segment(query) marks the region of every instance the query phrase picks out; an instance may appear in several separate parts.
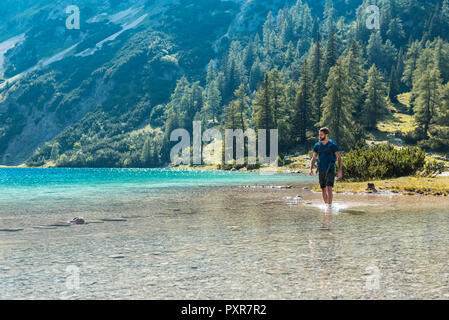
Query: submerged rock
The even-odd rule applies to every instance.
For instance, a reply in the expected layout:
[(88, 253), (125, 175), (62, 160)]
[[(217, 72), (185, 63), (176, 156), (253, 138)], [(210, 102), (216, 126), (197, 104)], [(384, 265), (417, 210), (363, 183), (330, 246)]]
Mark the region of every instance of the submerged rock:
[(366, 214), (366, 212), (362, 210), (346, 209), (340, 211), (343, 213), (347, 213), (353, 215), (361, 215)]
[(32, 228), (37, 229), (42, 229), (47, 230), (56, 229), (56, 227), (48, 226), (35, 226)]
[(22, 231), (25, 229), (15, 228), (10, 228), (8, 229), (0, 229), (0, 232), (17, 232)]
[(101, 221), (108, 222), (123, 222), (127, 221), (126, 219), (116, 218), (103, 218), (105, 219), (101, 219)]
[(186, 211), (178, 212), (180, 214), (193, 214), (196, 212), (192, 210), (184, 210)]
[(368, 183), (368, 185), (366, 189), (365, 190), (365, 191), (370, 192), (377, 192), (377, 188), (376, 190), (375, 185), (374, 183)]
[(68, 227), (72, 224), (68, 223), (54, 223), (56, 224), (51, 224), (47, 226), (49, 227)]
[(109, 258), (116, 259), (122, 259), (126, 257), (123, 255), (110, 255)]
[(69, 221), (70, 224), (77, 224), (75, 225), (85, 224), (85, 219), (81, 217), (76, 217)]

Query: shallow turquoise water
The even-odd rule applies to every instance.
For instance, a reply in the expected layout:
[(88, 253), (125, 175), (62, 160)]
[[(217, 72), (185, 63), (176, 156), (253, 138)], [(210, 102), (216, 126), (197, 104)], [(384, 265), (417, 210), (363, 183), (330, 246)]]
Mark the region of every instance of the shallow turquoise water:
[[(322, 211), (320, 195), (309, 191), (317, 179), (298, 175), (261, 175), (257, 173), (102, 169), (0, 169), (0, 299), (240, 299), (399, 298), (449, 298), (449, 209), (447, 198), (403, 197), (388, 195), (335, 195), (336, 212)], [(88, 224), (70, 227), (66, 221), (76, 216), (84, 217)], [(77, 272), (78, 286), (72, 286), (73, 270)], [(270, 188), (270, 186), (292, 185), (291, 189)]]
[(240, 172), (218, 171), (194, 170), (146, 169), (109, 169), (59, 168), (44, 169), (36, 168), (0, 168), (0, 189), (20, 188), (31, 187), (64, 187), (73, 186), (106, 185), (126, 186), (139, 184), (148, 188), (181, 187), (189, 187), (215, 185), (225, 186), (247, 184), (281, 182), (292, 182), (311, 181), (308, 176), (280, 174), (266, 174), (254, 172)]
[(193, 170), (147, 169), (130, 169), (54, 168), (48, 169), (32, 168), (0, 168), (0, 205), (5, 204), (44, 201), (74, 200), (91, 199), (141, 193), (151, 194), (189, 188), (219, 186), (230, 186), (268, 184), (285, 184), (309, 182), (313, 179), (304, 175), (280, 174), (262, 174), (254, 172), (240, 172)]

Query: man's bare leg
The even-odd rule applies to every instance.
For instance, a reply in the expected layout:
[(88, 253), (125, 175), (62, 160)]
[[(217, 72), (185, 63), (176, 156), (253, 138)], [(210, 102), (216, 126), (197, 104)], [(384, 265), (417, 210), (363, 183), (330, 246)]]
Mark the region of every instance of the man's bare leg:
[(333, 199), (333, 188), (329, 186), (325, 188), (327, 194), (327, 198), (328, 202), (326, 202), (330, 205), (332, 205)]
[(323, 199), (325, 204), (328, 204), (328, 195), (327, 188), (322, 188), (322, 193)]

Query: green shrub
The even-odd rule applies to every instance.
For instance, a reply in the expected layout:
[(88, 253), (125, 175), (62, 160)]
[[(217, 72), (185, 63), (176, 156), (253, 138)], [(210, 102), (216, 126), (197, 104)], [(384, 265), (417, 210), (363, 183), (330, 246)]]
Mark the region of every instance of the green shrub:
[(437, 162), (437, 161), (432, 159), (432, 160), (426, 162), (423, 169), (420, 173), (421, 176), (428, 177), (433, 177), (443, 172), (445, 168), (445, 165), (441, 162)]
[(374, 179), (384, 179), (411, 175), (422, 169), (425, 164), (425, 152), (421, 149), (417, 147), (407, 147), (400, 149), (396, 149), (390, 144), (367, 147), (359, 147), (345, 154), (343, 164), (343, 177), (345, 180), (358, 181), (364, 181)]

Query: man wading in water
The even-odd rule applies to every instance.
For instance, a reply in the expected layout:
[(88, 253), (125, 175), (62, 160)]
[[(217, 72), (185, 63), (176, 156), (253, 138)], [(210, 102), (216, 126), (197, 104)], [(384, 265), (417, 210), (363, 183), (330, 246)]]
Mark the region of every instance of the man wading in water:
[(319, 131), (319, 136), (320, 142), (316, 143), (313, 150), (314, 152), (310, 167), (309, 175), (313, 177), (313, 167), (318, 157), (318, 165), (319, 181), (322, 192), (323, 200), (328, 207), (332, 207), (333, 193), (332, 189), (334, 185), (335, 175), (335, 163), (338, 157), (338, 171), (337, 178), (342, 179), (342, 159), (338, 147), (334, 141), (329, 139), (329, 128), (321, 128)]

